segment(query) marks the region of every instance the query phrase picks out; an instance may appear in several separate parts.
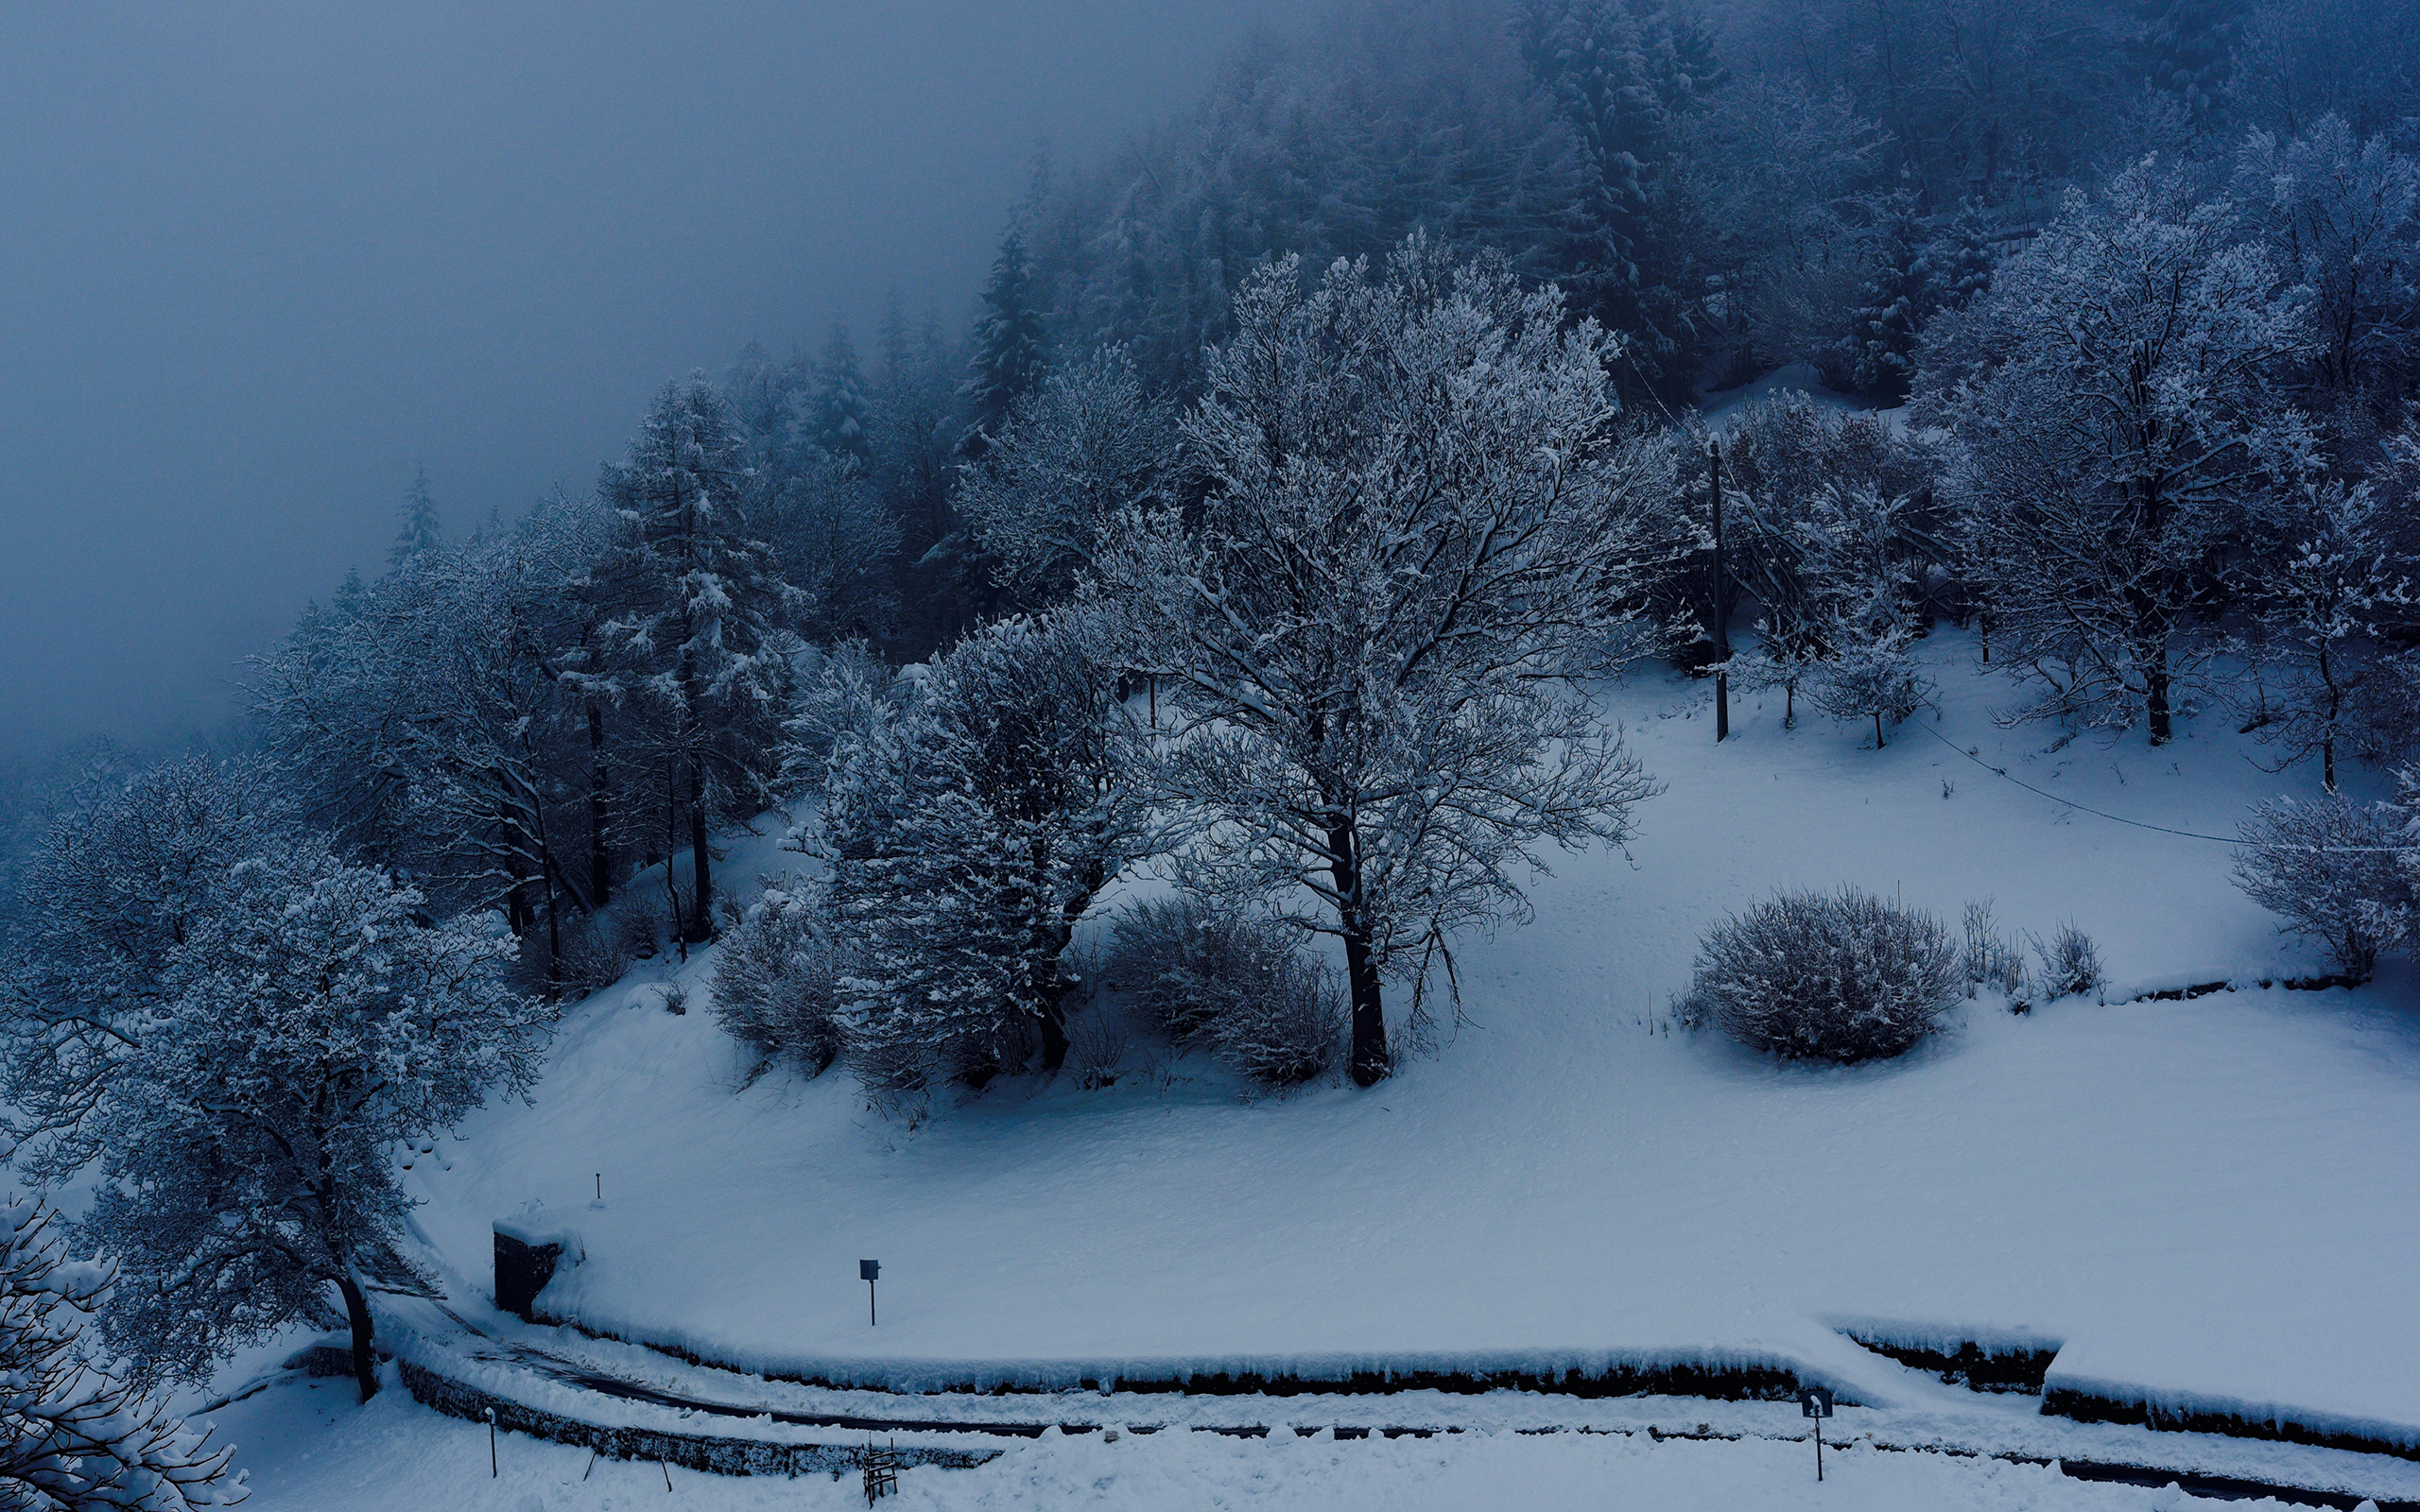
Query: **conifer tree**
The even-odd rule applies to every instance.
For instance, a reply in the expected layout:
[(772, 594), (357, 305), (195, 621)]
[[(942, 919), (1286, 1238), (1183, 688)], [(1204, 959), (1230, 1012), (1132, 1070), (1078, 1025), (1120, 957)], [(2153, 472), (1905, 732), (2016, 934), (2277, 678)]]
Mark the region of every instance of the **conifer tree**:
[(816, 369), (809, 422), (814, 440), (826, 450), (867, 467), (872, 458), (867, 385), (851, 335), (845, 323), (836, 320), (830, 327)]
[(1036, 302), (1034, 267), (1023, 228), (1012, 224), (1003, 236), (999, 251), (982, 293), (984, 310), (976, 327), (970, 375), (962, 388), (971, 411), (962, 448), (977, 458), (998, 434), (1016, 402), (1038, 385), (1048, 362), (1044, 319)]
[(1933, 257), (1939, 301), (1944, 309), (1962, 310), (1990, 289), (1995, 259), (1980, 203), (1970, 198), (1963, 200)]
[(399, 510), (400, 529), (389, 553), (390, 565), (400, 567), (415, 556), (436, 548), (442, 541), (441, 524), (431, 496), (425, 468), (419, 468)]
[(783, 622), (795, 593), (777, 576), (772, 550), (753, 534), (743, 512), (746, 441), (729, 406), (701, 374), (665, 387), (624, 466), (607, 466), (598, 493), (626, 521), (626, 537), (614, 563), (622, 605), (598, 636), (618, 665), (608, 692), (634, 696), (653, 717), (651, 743), (667, 805), (685, 812), (695, 881), (681, 931), (686, 943), (707, 938), (713, 926), (710, 827), (756, 813), (769, 799), (772, 733), (787, 701), (789, 634)]
[(1886, 201), (1874, 236), (1873, 262), (1844, 341), (1854, 385), (1858, 392), (1893, 404), (1906, 398), (1912, 381), (1914, 347), (1924, 321), (1930, 316), (1936, 301), (1936, 282), (1912, 195), (1900, 190)]

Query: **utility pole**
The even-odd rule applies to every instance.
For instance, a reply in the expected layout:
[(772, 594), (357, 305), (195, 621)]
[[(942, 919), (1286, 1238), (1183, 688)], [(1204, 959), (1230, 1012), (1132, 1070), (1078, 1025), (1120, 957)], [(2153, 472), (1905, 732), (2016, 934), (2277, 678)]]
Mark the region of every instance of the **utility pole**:
[(1727, 606), (1719, 442), (1709, 440), (1709, 457), (1713, 546), (1713, 613), (1718, 670), (1716, 676), (1716, 724), (1718, 744), (1726, 739), (1729, 731), (1727, 663), (1731, 656), (1727, 628)]

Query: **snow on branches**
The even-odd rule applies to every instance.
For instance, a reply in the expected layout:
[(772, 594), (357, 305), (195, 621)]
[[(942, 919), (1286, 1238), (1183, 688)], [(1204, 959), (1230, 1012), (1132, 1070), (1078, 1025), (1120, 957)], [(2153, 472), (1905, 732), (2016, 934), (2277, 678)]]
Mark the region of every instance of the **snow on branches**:
[(1024, 1063), (1030, 1040), (1039, 1039), (1044, 1068), (1056, 1069), (1066, 1057), (1065, 1001), (1074, 982), (1062, 960), (1075, 928), (1100, 891), (1131, 862), (1158, 849), (1149, 731), (1099, 651), (1096, 616), (1067, 610), (1043, 619), (997, 621), (935, 658), (913, 696), (897, 705), (862, 686), (856, 714), (832, 719), (822, 818), (810, 844), (833, 868), (829, 894), (838, 926), (859, 951), (853, 974), (840, 984), (858, 1074), (877, 1087), (919, 1087), (940, 1076), (977, 1081)]
[(258, 1340), (291, 1319), (350, 1320), (363, 1400), (376, 1390), (364, 1280), (408, 1271), (394, 1248), (410, 1201), (395, 1183), (395, 1146), (438, 1139), (493, 1089), (519, 1092), (533, 1082), (551, 1009), (509, 988), (501, 977), (513, 945), (475, 919), (431, 922), (418, 894), (371, 868), (345, 866), (311, 842), (294, 842), (233, 865), (168, 961), (159, 1000), (131, 1024), (120, 1065), (86, 1123), (106, 1177), (86, 1229), (96, 1246), (122, 1258), (127, 1272), (107, 1312), (110, 1340), (151, 1375), (194, 1378), (230, 1346)]
[(1167, 679), (1184, 721), (1163, 778), (1174, 800), (1205, 818), (1185, 864), (1209, 892), (1280, 898), (1296, 923), (1340, 938), (1353, 1007), (1352, 1074), (1367, 1086), (1391, 1063), (1379, 978), (1394, 971), (1422, 985), (1459, 930), (1494, 923), (1524, 906), (1510, 871), (1547, 839), (1567, 846), (1623, 837), (1629, 811), (1653, 785), (1576, 689), (1644, 602), (1665, 454), (1623, 433), (1605, 374), (1617, 343), (1591, 321), (1566, 327), (1554, 291), (1523, 292), (1499, 261), (1457, 266), (1416, 237), (1374, 279), (1365, 264), (1338, 264), (1309, 291), (1290, 259), (1256, 274), (1236, 299), (1234, 340), (1208, 359), (1208, 393), (1184, 423), (1193, 460), (1211, 482), (1200, 531), (1188, 534), (1171, 514), (1135, 515), (1098, 566), (1103, 596), (1127, 616), (1126, 663)]
[(2311, 344), (2306, 310), (2265, 249), (2234, 240), (2230, 205), (2194, 200), (2187, 181), (2146, 162), (2120, 173), (2098, 201), (2070, 190), (2063, 212), (2031, 247), (2006, 264), (1931, 365), (1939, 409), (1960, 444), (1945, 488), (1966, 514), (1970, 570), (2021, 674), (2048, 685), (2029, 713), (2122, 727), (2144, 721), (2153, 745), (2170, 740), (2176, 705), (2196, 685), (2212, 648), (2195, 620), (2222, 600), (2226, 548), (2251, 506), (2310, 476), (2318, 462), (2310, 426), (2277, 395), (2279, 378)]
[(194, 1434), (95, 1355), (84, 1334), (95, 1311), (108, 1297), (116, 1276), (109, 1264), (70, 1260), (55, 1228), (57, 1212), (37, 1197), (14, 1194), (0, 1202), (0, 1505), (18, 1512), (185, 1512), (187, 1508), (235, 1503), (248, 1493), (243, 1474), (230, 1469), (231, 1448), (207, 1448), (207, 1433)]

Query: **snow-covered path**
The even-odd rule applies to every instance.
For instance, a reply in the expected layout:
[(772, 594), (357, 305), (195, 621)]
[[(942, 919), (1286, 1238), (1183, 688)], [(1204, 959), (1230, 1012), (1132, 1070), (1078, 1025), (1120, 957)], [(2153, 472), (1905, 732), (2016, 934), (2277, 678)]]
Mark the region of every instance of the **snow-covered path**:
[[(1731, 1441), (1572, 1434), (1539, 1435), (1502, 1430), (1425, 1439), (1239, 1438), (1192, 1433), (1059, 1435), (1010, 1442), (998, 1458), (977, 1469), (910, 1469), (902, 1474), (896, 1512), (1078, 1507), (1167, 1512), (1217, 1507), (1321, 1508), (1322, 1512), (1469, 1512), (1563, 1506), (1644, 1512), (1824, 1509), (1827, 1512), (2178, 1512), (2188, 1506), (2262, 1507), (2280, 1503), (2204, 1501), (2169, 1489), (2077, 1480), (2048, 1467), (1935, 1453), (1886, 1452), (1858, 1441), (1826, 1450), (1824, 1483), (1815, 1484), (1809, 1444), (1778, 1437)], [(865, 1507), (856, 1478), (730, 1478), (612, 1460), (509, 1434), (501, 1437), (493, 1479), (485, 1429), (434, 1414), (394, 1389), (357, 1408), (344, 1382), (278, 1386), (217, 1415), (253, 1477), (252, 1512), (420, 1512), (438, 1506), (467, 1512), (594, 1512), (669, 1506), (709, 1512)]]

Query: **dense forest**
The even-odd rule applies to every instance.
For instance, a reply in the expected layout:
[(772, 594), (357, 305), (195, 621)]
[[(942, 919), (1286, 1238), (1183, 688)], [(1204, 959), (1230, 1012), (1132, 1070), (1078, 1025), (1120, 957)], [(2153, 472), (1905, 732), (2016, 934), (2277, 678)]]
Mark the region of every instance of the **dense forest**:
[[(596, 483), (468, 533), (414, 480), (389, 561), (332, 587), (249, 672), (251, 721), (219, 747), (156, 762), (102, 750), (18, 774), (8, 802), (11, 1136), (30, 1170), (103, 1169), (115, 1187), (92, 1222), (129, 1266), (112, 1340), (169, 1373), (399, 1266), (389, 1145), (430, 1139), (490, 1090), (525, 1087), (552, 1005), (618, 977), (632, 957), (723, 942), (717, 1011), (769, 1059), (846, 1068), (881, 1098), (1069, 1064), (1077, 931), (1118, 878), (1157, 867), (1177, 891), (1118, 917), (1114, 970), (1168, 1027), (1275, 1085), (1341, 1070), (1370, 1086), (1451, 1014), (1455, 940), (1522, 912), (1521, 863), (1547, 847), (1617, 841), (1656, 788), (1592, 708), (1591, 681), (1652, 658), (1893, 736), (1929, 695), (1913, 645), (1942, 623), (1967, 627), (2011, 688), (2010, 714), (2159, 745), (2195, 715), (2255, 731), (2278, 765), (2408, 763), (2420, 707), (2420, 5), (2411, 0), (1345, 0), (1295, 29), (1253, 33), (1188, 109), (1096, 163), (1037, 161), (967, 325), (919, 314), (930, 291), (893, 291), (882, 324), (668, 382)], [(2328, 940), (2351, 973), (2403, 939), (2411, 904), (2404, 809), (2342, 799), (2259, 817), (2247, 886)], [(759, 901), (717, 869), (717, 837), (757, 822), (791, 828), (803, 877)], [(300, 985), (257, 1005), (260, 1078), (235, 1095), (206, 1084), (248, 971)], [(1702, 404), (1791, 363), (1852, 404), (1769, 398), (1707, 425)]]

